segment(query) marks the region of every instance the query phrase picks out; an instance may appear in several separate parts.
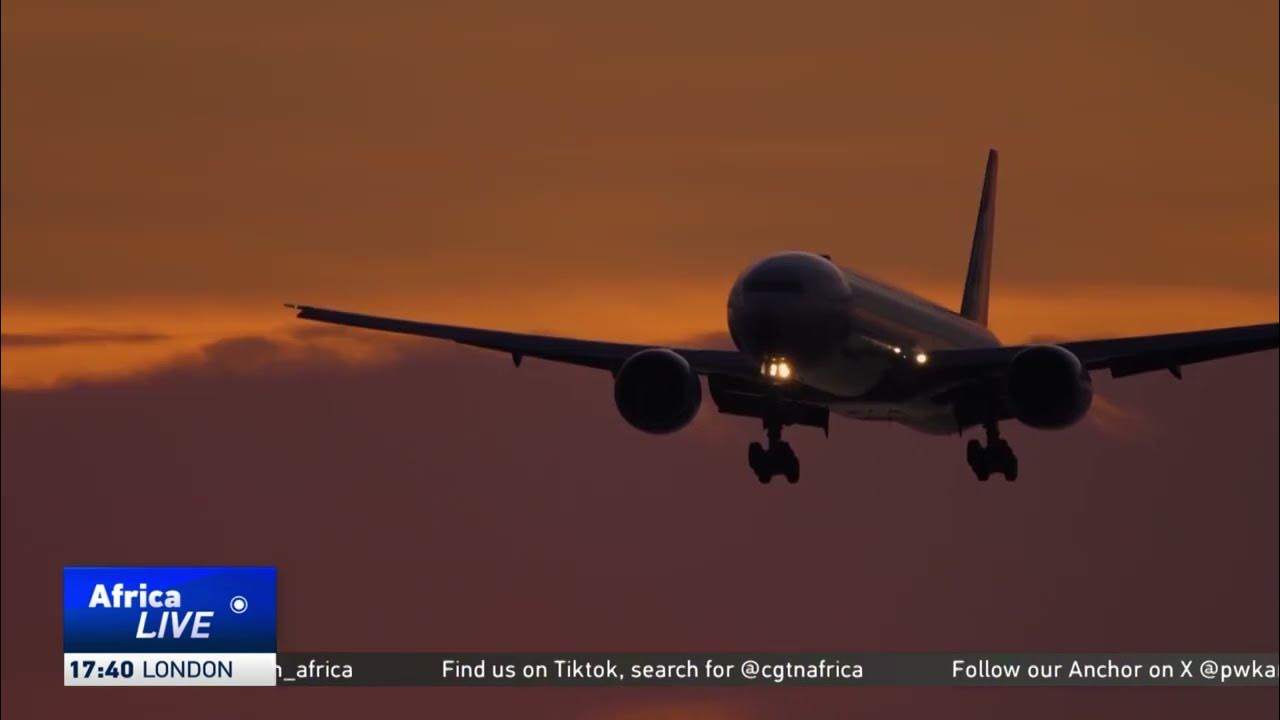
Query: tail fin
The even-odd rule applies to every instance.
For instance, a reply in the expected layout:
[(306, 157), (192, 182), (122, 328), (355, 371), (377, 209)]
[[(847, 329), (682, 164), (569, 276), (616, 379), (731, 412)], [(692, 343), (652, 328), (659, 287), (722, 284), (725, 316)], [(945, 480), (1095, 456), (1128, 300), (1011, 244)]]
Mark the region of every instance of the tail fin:
[(961, 308), (961, 316), (985, 326), (988, 320), (988, 303), (995, 222), (998, 156), (997, 150), (991, 149), (988, 156)]

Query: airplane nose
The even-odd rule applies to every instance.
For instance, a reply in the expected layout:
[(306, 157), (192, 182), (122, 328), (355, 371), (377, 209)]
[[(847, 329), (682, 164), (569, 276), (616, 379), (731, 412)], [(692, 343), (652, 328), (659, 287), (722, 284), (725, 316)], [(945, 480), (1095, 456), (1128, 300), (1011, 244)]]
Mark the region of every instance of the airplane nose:
[(843, 274), (825, 258), (807, 253), (786, 253), (768, 258), (747, 269), (738, 280), (731, 295), (729, 322), (731, 334), (739, 349), (757, 358), (784, 357), (801, 369), (817, 362), (838, 348), (849, 332), (848, 302), (849, 290)]
[(769, 305), (757, 300), (748, 300), (736, 311), (731, 312), (730, 324), (733, 338), (740, 349), (758, 359), (777, 357), (786, 359), (799, 368), (804, 368), (815, 364), (839, 347), (847, 334), (847, 320), (837, 313), (813, 306), (785, 302)]

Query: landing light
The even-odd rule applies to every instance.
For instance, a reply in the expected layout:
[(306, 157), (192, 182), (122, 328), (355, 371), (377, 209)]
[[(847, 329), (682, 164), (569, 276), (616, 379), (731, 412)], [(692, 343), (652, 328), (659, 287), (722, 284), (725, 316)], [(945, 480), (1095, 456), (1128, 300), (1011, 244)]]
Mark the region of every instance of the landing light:
[(924, 352), (918, 352), (914, 357), (916, 364), (923, 365), (927, 363), (930, 357)]
[(788, 361), (779, 358), (766, 360), (761, 367), (761, 374), (771, 379), (782, 381), (789, 380), (793, 374), (793, 370)]

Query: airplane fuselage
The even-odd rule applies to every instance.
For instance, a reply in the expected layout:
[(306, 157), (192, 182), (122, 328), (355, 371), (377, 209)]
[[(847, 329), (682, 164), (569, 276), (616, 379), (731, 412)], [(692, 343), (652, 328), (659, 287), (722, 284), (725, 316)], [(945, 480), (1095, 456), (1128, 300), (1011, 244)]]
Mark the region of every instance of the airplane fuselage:
[(830, 409), (852, 418), (894, 420), (926, 432), (956, 432), (955, 419), (949, 408), (912, 395), (900, 381), (914, 365), (927, 365), (931, 351), (999, 346), (999, 341), (987, 328), (918, 296), (839, 267), (823, 256), (802, 252), (789, 252), (767, 256), (740, 274), (729, 295), (727, 324), (737, 348), (763, 364), (780, 359), (794, 369), (790, 382), (798, 382), (840, 398)]

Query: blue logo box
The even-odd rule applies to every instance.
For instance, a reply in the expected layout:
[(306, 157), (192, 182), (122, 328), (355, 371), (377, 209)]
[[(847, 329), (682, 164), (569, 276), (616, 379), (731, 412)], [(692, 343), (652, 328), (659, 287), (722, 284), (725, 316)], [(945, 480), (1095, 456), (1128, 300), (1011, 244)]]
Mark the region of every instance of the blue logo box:
[(63, 653), (143, 653), (158, 652), (243, 653), (276, 653), (276, 569), (272, 567), (199, 567), (65, 567), (63, 574), (64, 617), (63, 622)]

